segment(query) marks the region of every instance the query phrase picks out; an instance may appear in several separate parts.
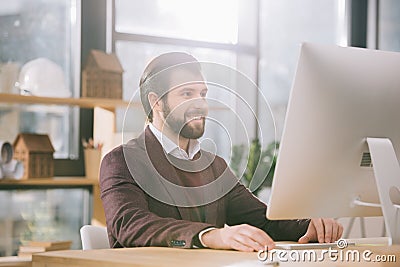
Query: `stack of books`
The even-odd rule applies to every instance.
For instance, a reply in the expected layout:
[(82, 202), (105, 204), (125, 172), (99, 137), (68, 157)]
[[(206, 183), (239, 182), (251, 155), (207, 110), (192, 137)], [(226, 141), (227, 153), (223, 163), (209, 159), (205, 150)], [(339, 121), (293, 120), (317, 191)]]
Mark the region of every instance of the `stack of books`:
[(35, 253), (50, 251), (61, 250), (66, 250), (70, 249), (72, 242), (73, 241), (30, 241), (27, 245), (23, 245), (19, 247), (18, 256), (23, 257), (30, 257)]

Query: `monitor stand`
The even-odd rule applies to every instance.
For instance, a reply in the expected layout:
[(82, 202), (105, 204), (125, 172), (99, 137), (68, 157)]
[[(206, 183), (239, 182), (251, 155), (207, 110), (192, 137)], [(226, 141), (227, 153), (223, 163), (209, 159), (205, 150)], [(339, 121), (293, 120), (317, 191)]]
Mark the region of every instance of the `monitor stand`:
[[(387, 229), (389, 240), (389, 245), (396, 244), (400, 244), (400, 167), (391, 141), (387, 138), (367, 138), (367, 142), (369, 147), (374, 173), (381, 205), (383, 215), (386, 229)], [(371, 202), (369, 206), (374, 206)], [(357, 204), (364, 203), (361, 201)], [(369, 204), (364, 202), (367, 206)]]

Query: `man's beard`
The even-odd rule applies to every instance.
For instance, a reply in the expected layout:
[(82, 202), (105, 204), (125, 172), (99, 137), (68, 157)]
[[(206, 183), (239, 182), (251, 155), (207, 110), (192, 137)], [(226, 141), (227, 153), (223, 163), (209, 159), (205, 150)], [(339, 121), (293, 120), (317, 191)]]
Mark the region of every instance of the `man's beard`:
[(197, 124), (193, 126), (189, 125), (190, 119), (188, 121), (187, 117), (193, 117), (189, 114), (193, 112), (185, 112), (184, 119), (180, 119), (175, 117), (171, 114), (171, 110), (167, 102), (168, 101), (164, 101), (163, 106), (163, 113), (165, 120), (166, 125), (173, 131), (177, 134), (185, 138), (190, 139), (197, 139), (203, 136), (205, 128), (205, 121), (204, 117), (207, 113), (203, 110), (195, 111), (196, 116), (202, 115), (202, 124), (200, 125)]

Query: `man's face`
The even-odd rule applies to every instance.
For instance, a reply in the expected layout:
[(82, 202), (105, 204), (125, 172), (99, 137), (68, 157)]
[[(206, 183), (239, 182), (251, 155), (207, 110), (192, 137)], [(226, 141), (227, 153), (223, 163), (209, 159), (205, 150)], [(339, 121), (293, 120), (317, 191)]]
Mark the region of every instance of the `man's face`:
[(205, 128), (205, 118), (208, 113), (208, 106), (205, 98), (208, 90), (202, 76), (200, 75), (196, 75), (186, 71), (178, 71), (171, 74), (171, 90), (162, 98), (163, 106), (163, 114), (165, 121), (164, 127), (167, 127), (177, 134), (185, 138), (192, 139), (197, 139), (203, 135)]

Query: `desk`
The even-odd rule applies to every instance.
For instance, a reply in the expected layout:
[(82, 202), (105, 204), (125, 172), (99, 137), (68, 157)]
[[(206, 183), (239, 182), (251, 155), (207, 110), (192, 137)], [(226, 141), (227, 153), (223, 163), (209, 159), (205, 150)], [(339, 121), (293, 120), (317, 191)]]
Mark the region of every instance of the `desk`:
[(7, 257), (0, 257), (0, 267), (31, 267), (31, 259), (29, 258), (20, 257), (14, 256), (11, 256)]
[[(213, 266), (237, 267), (266, 266), (262, 262), (258, 260), (256, 252), (249, 253), (245, 252), (229, 251), (205, 249), (185, 249), (150, 247), (144, 247), (142, 248), (128, 248), (118, 249), (88, 250), (84, 251), (78, 250), (45, 252), (33, 255), (32, 267), (60, 267), (69, 266), (102, 267), (107, 266), (130, 267), (143, 266), (150, 267), (173, 266), (192, 266), (196, 267)], [(339, 262), (333, 262), (328, 259), (323, 262), (283, 262), (278, 266), (320, 266), (318, 267), (328, 266), (399, 266), (400, 262), (400, 246), (373, 246), (367, 247), (355, 247), (361, 251), (367, 249), (372, 250), (375, 255), (387, 255), (391, 254), (396, 256), (397, 262), (392, 263), (360, 262), (355, 263)]]

